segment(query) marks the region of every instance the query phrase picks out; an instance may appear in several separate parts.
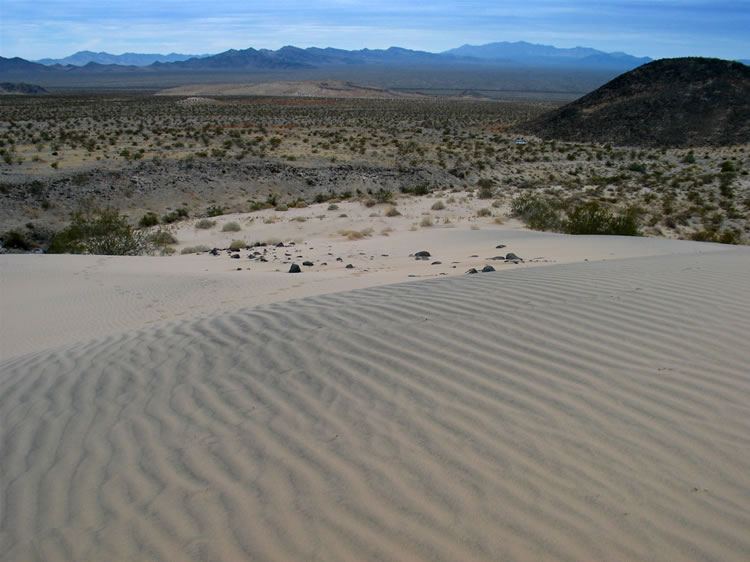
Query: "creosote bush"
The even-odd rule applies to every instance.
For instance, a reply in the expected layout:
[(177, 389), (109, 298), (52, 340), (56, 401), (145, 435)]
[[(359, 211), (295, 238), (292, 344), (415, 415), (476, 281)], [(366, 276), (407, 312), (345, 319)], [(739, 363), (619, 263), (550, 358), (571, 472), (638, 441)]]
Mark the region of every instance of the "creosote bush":
[(130, 225), (125, 217), (112, 207), (101, 208), (86, 201), (80, 209), (71, 213), (71, 224), (60, 232), (53, 240), (49, 249), (49, 253), (85, 253), (107, 255), (139, 255), (148, 249), (148, 242), (141, 233), (134, 230)]
[(222, 232), (237, 232), (241, 230), (241, 227), (238, 222), (232, 221), (224, 224), (222, 228)]
[(211, 228), (215, 226), (216, 225), (216, 221), (215, 220), (205, 219), (205, 218), (200, 220), (195, 224), (195, 228), (198, 229), (204, 229), (206, 230)]
[(604, 208), (596, 201), (590, 201), (579, 205), (568, 213), (568, 218), (562, 222), (562, 230), (569, 234), (587, 234), (633, 236), (639, 236), (637, 216), (634, 209), (628, 209), (622, 216), (615, 216), (609, 210)]

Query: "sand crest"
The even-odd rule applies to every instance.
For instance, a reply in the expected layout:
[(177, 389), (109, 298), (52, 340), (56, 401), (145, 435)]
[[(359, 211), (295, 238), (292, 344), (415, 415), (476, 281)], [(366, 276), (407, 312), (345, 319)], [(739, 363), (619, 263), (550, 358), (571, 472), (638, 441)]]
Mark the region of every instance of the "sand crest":
[(310, 297), (133, 329), (3, 359), (0, 367), (0, 559), (13, 560), (747, 560), (750, 556), (750, 353), (750, 255), (745, 247), (717, 251), (527, 268), (472, 276), (454, 276)]

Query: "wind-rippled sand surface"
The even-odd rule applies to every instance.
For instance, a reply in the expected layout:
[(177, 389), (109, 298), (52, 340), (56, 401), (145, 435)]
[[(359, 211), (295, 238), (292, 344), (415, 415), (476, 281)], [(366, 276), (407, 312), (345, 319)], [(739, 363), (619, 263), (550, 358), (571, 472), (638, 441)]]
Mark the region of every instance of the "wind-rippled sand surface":
[(422, 281), (312, 297), (153, 326), (6, 359), (0, 365), (0, 560), (749, 560), (750, 552), (750, 255), (745, 248), (713, 252), (562, 265)]

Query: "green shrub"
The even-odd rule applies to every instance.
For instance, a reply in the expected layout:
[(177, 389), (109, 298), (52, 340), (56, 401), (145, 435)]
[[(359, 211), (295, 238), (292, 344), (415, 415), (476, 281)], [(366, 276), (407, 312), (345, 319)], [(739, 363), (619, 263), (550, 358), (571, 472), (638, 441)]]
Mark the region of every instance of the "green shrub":
[(26, 251), (30, 250), (32, 246), (26, 238), (23, 233), (17, 230), (11, 230), (0, 235), (0, 239), (2, 242), (2, 246), (6, 248), (15, 249)]
[(85, 253), (105, 255), (136, 255), (142, 253), (146, 248), (146, 242), (141, 234), (133, 230), (125, 217), (112, 207), (100, 208), (88, 202), (82, 205), (80, 209), (71, 213), (71, 224), (59, 233), (53, 240), (49, 249), (50, 253)]
[(441, 201), (439, 200), (432, 205), (431, 209), (434, 210), (441, 210), (445, 209), (445, 204)]
[(382, 188), (374, 194), (374, 198), (376, 203), (383, 204), (387, 203), (391, 201), (393, 197), (393, 193), (389, 190), (387, 190)]
[(204, 218), (200, 220), (195, 224), (195, 228), (198, 229), (209, 229), (215, 226), (217, 221)]
[(560, 213), (553, 205), (551, 201), (528, 193), (520, 196), (514, 199), (511, 206), (511, 215), (519, 218), (531, 229), (544, 231), (551, 230), (557, 230), (560, 226)]
[(180, 220), (188, 218), (189, 216), (188, 210), (185, 208), (179, 208), (165, 215), (162, 219), (164, 223), (169, 224), (176, 222)]
[(334, 204), (330, 204), (327, 210), (332, 211), (338, 210), (339, 209), (338, 205)]
[(568, 213), (568, 218), (562, 222), (562, 230), (569, 234), (588, 234), (634, 236), (638, 236), (638, 221), (634, 210), (628, 210), (623, 216), (614, 216), (609, 210), (604, 208), (596, 201), (591, 201), (579, 205)]
[(163, 230), (159, 230), (151, 234), (146, 237), (146, 240), (156, 248), (161, 249), (169, 245), (175, 244), (179, 243), (178, 239), (171, 233), (167, 231)]
[(241, 227), (238, 222), (232, 221), (224, 224), (222, 228), (222, 232), (237, 232), (241, 230)]
[(232, 241), (229, 246), (229, 249), (234, 250), (239, 250), (247, 247), (247, 243), (243, 240), (235, 239), (237, 240), (232, 240)]
[(397, 208), (392, 206), (386, 210), (385, 215), (388, 217), (393, 217), (400, 216), (401, 214), (398, 210)]
[(148, 212), (141, 218), (138, 224), (142, 228), (146, 228), (160, 224), (159, 223), (159, 219), (157, 215), (151, 212)]
[(491, 210), (488, 208), (482, 208), (477, 211), (477, 216), (480, 217), (487, 217), (492, 215)]
[(214, 205), (208, 208), (206, 213), (208, 217), (213, 217), (220, 216), (224, 214), (224, 208), (220, 206)]

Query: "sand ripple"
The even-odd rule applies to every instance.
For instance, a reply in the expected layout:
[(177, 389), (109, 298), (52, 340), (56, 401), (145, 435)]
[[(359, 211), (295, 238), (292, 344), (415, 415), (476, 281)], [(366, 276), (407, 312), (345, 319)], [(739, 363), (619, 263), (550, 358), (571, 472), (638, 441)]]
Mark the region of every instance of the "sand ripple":
[(0, 559), (13, 560), (748, 560), (750, 547), (750, 262), (743, 249), (724, 252), (566, 265), (402, 284), (309, 298), (138, 330), (0, 362)]

